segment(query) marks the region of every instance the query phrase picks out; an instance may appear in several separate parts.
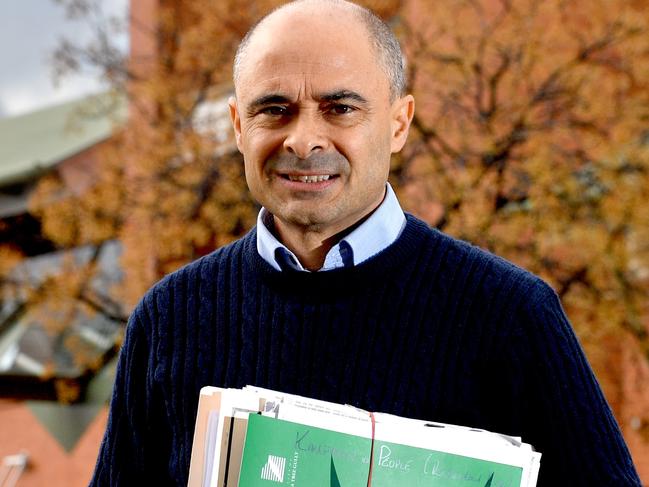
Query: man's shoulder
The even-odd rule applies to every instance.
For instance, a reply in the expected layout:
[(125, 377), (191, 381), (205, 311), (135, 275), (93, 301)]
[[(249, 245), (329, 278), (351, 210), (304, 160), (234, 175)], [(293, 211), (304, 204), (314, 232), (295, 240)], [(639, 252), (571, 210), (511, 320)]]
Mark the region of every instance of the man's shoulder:
[(478, 279), (489, 286), (506, 287), (525, 293), (533, 290), (543, 293), (552, 290), (543, 280), (532, 272), (488, 250), (456, 237), (450, 235), (430, 226), (412, 215), (408, 215), (408, 221), (417, 227), (417, 238), (424, 240), (426, 252), (435, 257), (439, 264), (438, 271), (446, 274), (449, 279), (459, 276), (469, 281)]
[(203, 282), (215, 281), (220, 272), (226, 271), (233, 262), (239, 268), (238, 264), (246, 252), (250, 251), (251, 240), (254, 245), (255, 229), (253, 229), (242, 237), (209, 253), (194, 260), (165, 276), (152, 286), (146, 293), (143, 300), (151, 299), (162, 294), (168, 294), (176, 288), (180, 287), (186, 290)]

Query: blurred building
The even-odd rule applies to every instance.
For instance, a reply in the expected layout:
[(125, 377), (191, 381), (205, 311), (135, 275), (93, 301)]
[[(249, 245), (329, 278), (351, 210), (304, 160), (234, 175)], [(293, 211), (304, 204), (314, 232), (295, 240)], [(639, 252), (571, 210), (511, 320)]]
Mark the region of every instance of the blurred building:
[[(126, 104), (106, 96), (84, 98), (17, 117), (0, 120), (0, 243), (26, 256), (9, 274), (0, 301), (0, 485), (40, 486), (45, 485), (77, 486), (87, 484), (106, 421), (106, 406), (112, 385), (115, 357), (121, 338), (123, 322), (114, 318), (125, 315), (118, 300), (113, 299), (113, 290), (122, 277), (119, 267), (120, 245), (116, 242), (107, 242), (98, 247), (56, 249), (41, 233), (39, 223), (27, 210), (30, 194), (41, 176), (55, 173), (69, 191), (80, 192), (92, 186), (101, 147), (110, 137), (116, 121), (125, 119)], [(82, 299), (58, 310), (29, 305), (25, 290), (37, 288), (54, 274), (88, 263), (93, 258), (100, 272), (88, 283), (89, 290), (109, 312), (99, 312)]]

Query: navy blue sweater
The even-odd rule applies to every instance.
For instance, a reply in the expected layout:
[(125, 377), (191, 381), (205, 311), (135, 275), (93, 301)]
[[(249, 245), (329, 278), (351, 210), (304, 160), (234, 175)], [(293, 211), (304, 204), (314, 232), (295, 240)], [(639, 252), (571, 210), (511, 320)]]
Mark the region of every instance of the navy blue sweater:
[(120, 358), (108, 425), (91, 486), (186, 485), (199, 390), (203, 386), (239, 387), (250, 384), (409, 417), (477, 427), (521, 437), (543, 454), (538, 486), (640, 486), (624, 440), (555, 294), (542, 280), (499, 258), (436, 231), (409, 215), (405, 230), (394, 244), (359, 266), (317, 273), (276, 272), (256, 253), (256, 231), (164, 278), (147, 293), (131, 316)]

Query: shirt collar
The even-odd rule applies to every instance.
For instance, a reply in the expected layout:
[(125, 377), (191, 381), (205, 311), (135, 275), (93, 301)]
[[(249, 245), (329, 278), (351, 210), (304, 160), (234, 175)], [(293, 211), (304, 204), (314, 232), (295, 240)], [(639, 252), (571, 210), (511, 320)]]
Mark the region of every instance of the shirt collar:
[[(386, 194), (383, 201), (375, 211), (360, 225), (347, 235), (327, 253), (323, 266), (320, 271), (360, 264), (386, 248), (398, 238), (406, 224), (406, 219), (394, 192), (390, 185), (386, 183)], [(258, 214), (257, 223), (257, 250), (261, 257), (277, 270), (290, 269), (306, 271), (295, 255), (277, 239), (269, 229), (273, 227), (273, 215), (263, 207)]]

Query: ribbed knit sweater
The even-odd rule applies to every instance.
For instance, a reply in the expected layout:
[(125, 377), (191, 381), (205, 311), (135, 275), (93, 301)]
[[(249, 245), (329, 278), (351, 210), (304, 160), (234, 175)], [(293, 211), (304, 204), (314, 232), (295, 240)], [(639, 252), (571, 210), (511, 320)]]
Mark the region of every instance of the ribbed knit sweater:
[(553, 290), (537, 277), (489, 253), (449, 237), (410, 216), (397, 242), (359, 266), (317, 273), (277, 272), (257, 254), (255, 229), (241, 239), (194, 262), (163, 279), (146, 294), (131, 316), (119, 361), (108, 425), (91, 486), (186, 486), (199, 391), (204, 386), (240, 387), (249, 384), (414, 418), (465, 425), (521, 437), (543, 454), (538, 486), (637, 486), (641, 485), (617, 425)]

